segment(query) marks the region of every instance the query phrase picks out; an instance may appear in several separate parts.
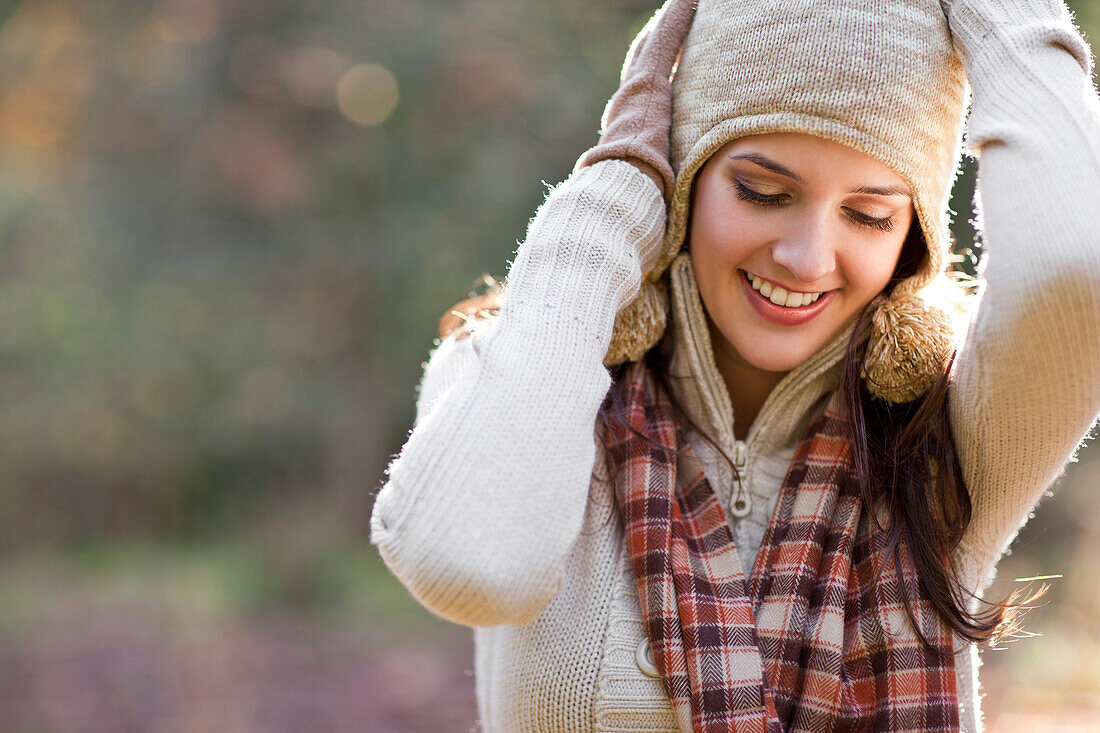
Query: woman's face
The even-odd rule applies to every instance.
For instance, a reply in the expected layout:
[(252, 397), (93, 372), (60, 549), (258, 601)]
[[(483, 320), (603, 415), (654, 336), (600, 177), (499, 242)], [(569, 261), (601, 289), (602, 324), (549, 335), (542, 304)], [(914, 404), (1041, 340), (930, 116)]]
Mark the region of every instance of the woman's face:
[(713, 155), (698, 174), (691, 212), (689, 250), (703, 303), (710, 319), (716, 361), (745, 362), (761, 371), (784, 372), (796, 367), (851, 322), (890, 281), (914, 216), (909, 187), (886, 165), (843, 145), (804, 134), (787, 133), (750, 136), (733, 141)]

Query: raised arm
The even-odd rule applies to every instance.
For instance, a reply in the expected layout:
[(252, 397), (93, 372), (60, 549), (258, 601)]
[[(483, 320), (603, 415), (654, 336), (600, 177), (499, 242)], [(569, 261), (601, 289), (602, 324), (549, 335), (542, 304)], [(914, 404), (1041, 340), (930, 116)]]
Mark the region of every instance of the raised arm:
[(664, 222), (664, 203), (652, 181), (627, 162), (610, 160), (582, 169), (551, 193), (537, 214), (509, 272), (507, 292), (497, 321), (474, 330), (465, 343), (445, 342), (441, 349), (471, 350), (453, 356), (471, 360), (451, 384), (421, 395), (420, 420), (388, 472), (388, 480), (377, 497), (372, 518), (372, 538), (391, 570), (426, 607), (447, 619), (470, 625), (517, 624), (529, 622), (556, 594), (566, 553), (580, 530), (595, 455), (594, 428), (596, 413), (611, 383), (603, 363), (617, 310), (636, 293), (642, 279), (642, 253), (659, 248)]
[(949, 402), (951, 420), (963, 470), (973, 501), (973, 520), (960, 553), (966, 574), (975, 584), (988, 579), (991, 567), (1044, 490), (1057, 478), (1100, 411), (1100, 106), (1091, 79), (1091, 56), (1061, 0), (959, 0), (944, 4), (957, 48), (962, 53), (973, 96), (967, 135), (968, 150), (979, 159), (978, 198), (980, 235), (987, 252), (984, 292), (957, 360), (957, 373)]
[(672, 171), (668, 161), (672, 67), (694, 16), (694, 0), (668, 0), (637, 37), (624, 64), (620, 86), (608, 105), (599, 144), (582, 157), (572, 177), (552, 192), (538, 212), (510, 270), (500, 314), (493, 323), (474, 329), (466, 345), (445, 340), (426, 372), (415, 428), (389, 472), (372, 514), (372, 538), (391, 570), (426, 607), (445, 618), (468, 625), (524, 624), (534, 619), (557, 593), (566, 556), (581, 529), (595, 456), (595, 416), (611, 384), (605, 361), (618, 311), (638, 294), (643, 276), (657, 261), (665, 227), (664, 191), (670, 190)]

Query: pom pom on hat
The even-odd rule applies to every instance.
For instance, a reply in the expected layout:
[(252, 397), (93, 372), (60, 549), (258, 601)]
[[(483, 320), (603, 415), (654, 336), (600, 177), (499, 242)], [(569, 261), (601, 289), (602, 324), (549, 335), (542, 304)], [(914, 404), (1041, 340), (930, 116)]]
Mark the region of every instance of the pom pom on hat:
[(614, 326), (612, 342), (604, 360), (605, 365), (611, 366), (628, 361), (640, 360), (650, 348), (656, 345), (665, 330), (669, 309), (668, 286), (667, 277), (655, 282), (644, 280), (638, 295), (618, 312)]
[(937, 305), (927, 302), (919, 294), (909, 293), (897, 298), (885, 298), (874, 310), (871, 329), (861, 373), (864, 383), (872, 394), (891, 403), (903, 403), (911, 401), (925, 394), (942, 373), (954, 348), (955, 338), (954, 322), (948, 311)]

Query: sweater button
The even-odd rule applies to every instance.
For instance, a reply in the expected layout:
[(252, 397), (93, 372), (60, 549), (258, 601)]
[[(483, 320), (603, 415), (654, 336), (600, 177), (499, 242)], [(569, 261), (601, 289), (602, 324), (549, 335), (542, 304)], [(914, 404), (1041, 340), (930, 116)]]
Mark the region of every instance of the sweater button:
[(660, 674), (656, 667), (650, 643), (647, 637), (638, 644), (636, 651), (636, 663), (641, 672), (650, 677), (659, 678)]

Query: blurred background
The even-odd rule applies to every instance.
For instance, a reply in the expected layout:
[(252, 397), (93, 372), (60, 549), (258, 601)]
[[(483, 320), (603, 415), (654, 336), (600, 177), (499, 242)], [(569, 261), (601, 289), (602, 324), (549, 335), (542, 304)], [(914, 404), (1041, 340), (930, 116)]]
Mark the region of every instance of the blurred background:
[[(546, 187), (566, 177), (578, 155), (595, 142), (603, 104), (615, 88), (624, 51), (656, 0), (328, 0), (7, 1), (0, 4), (0, 557), (0, 727), (5, 731), (466, 731), (475, 724), (471, 633), (430, 616), (391, 578), (368, 541), (368, 513), (386, 467), (412, 423), (416, 385), (440, 316), (486, 273), (501, 275)], [(1000, 585), (1011, 590), (1014, 577), (1062, 574), (1026, 626), (1040, 635), (985, 655), (986, 712), (992, 731), (1089, 729), (1100, 721), (1100, 450), (1085, 448), (1002, 564)], [(968, 245), (972, 169), (957, 187), (958, 241)], [(1100, 39), (1100, 1), (1071, 2), (1085, 31)]]

